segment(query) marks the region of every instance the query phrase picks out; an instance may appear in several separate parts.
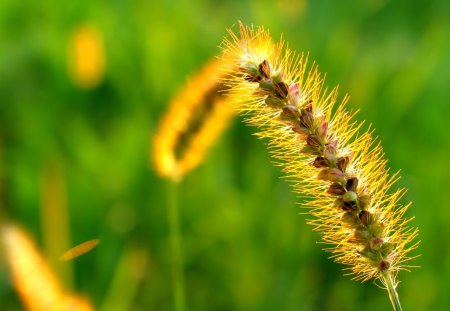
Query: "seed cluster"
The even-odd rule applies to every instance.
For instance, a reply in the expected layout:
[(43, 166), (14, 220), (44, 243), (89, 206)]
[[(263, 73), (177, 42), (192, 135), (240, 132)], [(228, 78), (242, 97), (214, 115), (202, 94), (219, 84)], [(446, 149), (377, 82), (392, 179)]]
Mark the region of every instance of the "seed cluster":
[(312, 99), (300, 99), (299, 92), (301, 91), (297, 83), (289, 85), (283, 81), (282, 72), (272, 72), (268, 61), (264, 60), (258, 65), (250, 63), (240, 67), (244, 81), (258, 83), (258, 87), (254, 92), (255, 96), (265, 97), (264, 102), (268, 107), (280, 110), (279, 120), (287, 125), (296, 133), (299, 140), (306, 144), (299, 152), (315, 157), (311, 165), (318, 169), (317, 178), (329, 182), (329, 186), (325, 193), (335, 198), (334, 205), (338, 212), (342, 214), (341, 219), (342, 225), (349, 229), (350, 235), (349, 242), (358, 245), (358, 254), (368, 260), (372, 266), (376, 266), (381, 272), (386, 272), (390, 266), (390, 261), (389, 257), (393, 249), (391, 244), (385, 240), (384, 226), (379, 217), (367, 210), (370, 203), (370, 195), (366, 192), (364, 187), (358, 187), (359, 179), (347, 170), (351, 160), (351, 155), (340, 155), (338, 148), (338, 141), (328, 134), (328, 123), (324, 115), (316, 115), (315, 113)]

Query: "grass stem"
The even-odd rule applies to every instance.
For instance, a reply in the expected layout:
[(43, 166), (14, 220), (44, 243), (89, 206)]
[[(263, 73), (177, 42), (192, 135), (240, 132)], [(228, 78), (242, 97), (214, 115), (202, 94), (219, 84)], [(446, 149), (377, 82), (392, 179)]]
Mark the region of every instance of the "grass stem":
[(178, 183), (174, 181), (168, 181), (168, 203), (167, 210), (168, 216), (169, 234), (171, 251), (172, 279), (173, 287), (174, 309), (176, 311), (185, 311), (185, 293), (183, 269), (183, 263), (181, 245), (179, 213), (178, 190)]
[(387, 288), (390, 300), (392, 304), (394, 311), (402, 311), (401, 303), (400, 302), (397, 291), (396, 292), (396, 287), (394, 284), (391, 274), (388, 272), (383, 274), (383, 278)]

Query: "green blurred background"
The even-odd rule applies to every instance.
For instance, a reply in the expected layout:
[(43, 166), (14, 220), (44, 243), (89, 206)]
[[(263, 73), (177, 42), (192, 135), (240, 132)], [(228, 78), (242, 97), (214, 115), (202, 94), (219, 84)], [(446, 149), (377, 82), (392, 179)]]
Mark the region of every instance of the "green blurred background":
[[(445, 0), (419, 1), (400, 0), (338, 1), (279, 0), (275, 1), (27, 1), (1, 0), (0, 5), (0, 84), (1, 206), (10, 218), (23, 225), (35, 238), (39, 246), (48, 253), (45, 236), (66, 235), (72, 245), (93, 238), (101, 238), (101, 244), (93, 251), (68, 263), (47, 256), (58, 271), (65, 271), (64, 287), (89, 297), (98, 310), (172, 310), (171, 257), (168, 235), (166, 182), (157, 176), (150, 163), (151, 138), (171, 98), (206, 61), (219, 53), (218, 47), (227, 29), (240, 20), (247, 24), (264, 25), (276, 39), (282, 34), (293, 50), (309, 52), (327, 75), (327, 86), (340, 85), (341, 92), (351, 94), (350, 109), (362, 109), (356, 118), (374, 124), (393, 170), (402, 170), (399, 186), (410, 189), (403, 202), (414, 201), (407, 215), (416, 217), (411, 224), (420, 228), (420, 257), (412, 263), (422, 267), (400, 275), (399, 293), (405, 310), (450, 310), (450, 290), (450, 207), (446, 201), (450, 186), (449, 151), (450, 14), (450, 2)], [(254, 130), (243, 125), (238, 117), (209, 153), (205, 162), (186, 177), (180, 187), (180, 214), (188, 310), (391, 310), (387, 293), (370, 282), (362, 284), (350, 280), (316, 242), (321, 238), (306, 223), (308, 215), (299, 215), (301, 202), (294, 196), (267, 154), (264, 143), (251, 136)], [(82, 90), (72, 82), (68, 71), (67, 46), (74, 29), (88, 22), (103, 35), (105, 54), (105, 73), (99, 85)], [(58, 232), (41, 209), (44, 180), (54, 181), (55, 196), (62, 196), (68, 211), (66, 227), (64, 218), (55, 221), (71, 234)], [(20, 301), (11, 286), (6, 268), (0, 267), (0, 310), (21, 310)]]

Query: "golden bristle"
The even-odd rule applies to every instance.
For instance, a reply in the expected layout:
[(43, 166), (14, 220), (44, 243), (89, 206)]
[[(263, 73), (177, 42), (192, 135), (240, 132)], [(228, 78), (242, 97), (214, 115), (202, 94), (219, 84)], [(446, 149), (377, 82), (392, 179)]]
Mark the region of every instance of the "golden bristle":
[(93, 310), (89, 303), (83, 298), (76, 297), (65, 293), (48, 264), (36, 248), (31, 239), (22, 229), (15, 225), (11, 224), (2, 224), (0, 228), (1, 230), (1, 248), (7, 264), (9, 268), (13, 284), (21, 298), (27, 310), (32, 311), (83, 311)]
[(61, 304), (61, 305), (58, 310), (65, 311), (92, 311), (94, 310), (90, 303), (86, 298), (72, 295), (73, 296), (67, 296), (62, 299)]
[(222, 67), (227, 76), (222, 80), (229, 88), (228, 94), (231, 101), (237, 104), (248, 123), (261, 129), (257, 136), (268, 139), (270, 152), (277, 159), (285, 174), (293, 183), (294, 191), (306, 199), (304, 205), (315, 218), (309, 222), (321, 233), (324, 242), (332, 246), (328, 249), (335, 261), (347, 265), (355, 279), (364, 281), (374, 278), (386, 283), (387, 276), (395, 288), (397, 272), (408, 269), (407, 261), (411, 259), (407, 254), (418, 245), (411, 245), (419, 230), (407, 226), (409, 219), (402, 218), (410, 204), (402, 206), (399, 202), (405, 192), (402, 188), (391, 193), (391, 186), (397, 179), (397, 174), (390, 175), (386, 167), (386, 161), (380, 144), (373, 139), (370, 131), (360, 133), (361, 124), (356, 123), (353, 118), (354, 114), (344, 110), (348, 97), (337, 105), (337, 89), (327, 90), (315, 64), (307, 68), (308, 56), (297, 55), (287, 48), (282, 41), (276, 44), (262, 27), (254, 28), (240, 24), (240, 34), (230, 33), (231, 37), (224, 40), (222, 57), (226, 65)]
[(186, 173), (200, 164), (206, 152), (228, 124), (234, 113), (233, 107), (229, 102), (227, 97), (223, 96), (220, 92), (222, 88), (218, 81), (224, 75), (217, 69), (224, 65), (221, 60), (214, 59), (207, 64), (200, 73), (190, 80), (178, 95), (172, 101), (169, 108), (161, 122), (158, 131), (154, 138), (153, 157), (157, 173), (161, 176), (177, 180), (181, 179)]
[(105, 55), (102, 34), (94, 27), (90, 25), (82, 25), (75, 29), (71, 35), (68, 48), (69, 66), (69, 72), (72, 80), (75, 85), (82, 89), (91, 89), (98, 85), (103, 79), (105, 68)]

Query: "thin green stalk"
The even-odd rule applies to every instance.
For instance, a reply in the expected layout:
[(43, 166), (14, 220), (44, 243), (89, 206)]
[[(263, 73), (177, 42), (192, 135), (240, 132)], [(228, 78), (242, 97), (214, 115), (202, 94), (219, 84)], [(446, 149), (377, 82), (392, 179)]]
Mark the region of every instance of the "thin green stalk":
[(180, 226), (179, 219), (178, 189), (178, 183), (174, 181), (168, 181), (168, 208), (167, 210), (168, 214), (169, 234), (171, 250), (172, 280), (173, 286), (174, 308), (175, 311), (185, 311), (185, 293), (183, 269), (183, 264), (181, 246)]
[(389, 272), (383, 274), (383, 278), (385, 283), (386, 284), (390, 300), (392, 304), (394, 311), (402, 311), (402, 309), (400, 301), (391, 275)]

